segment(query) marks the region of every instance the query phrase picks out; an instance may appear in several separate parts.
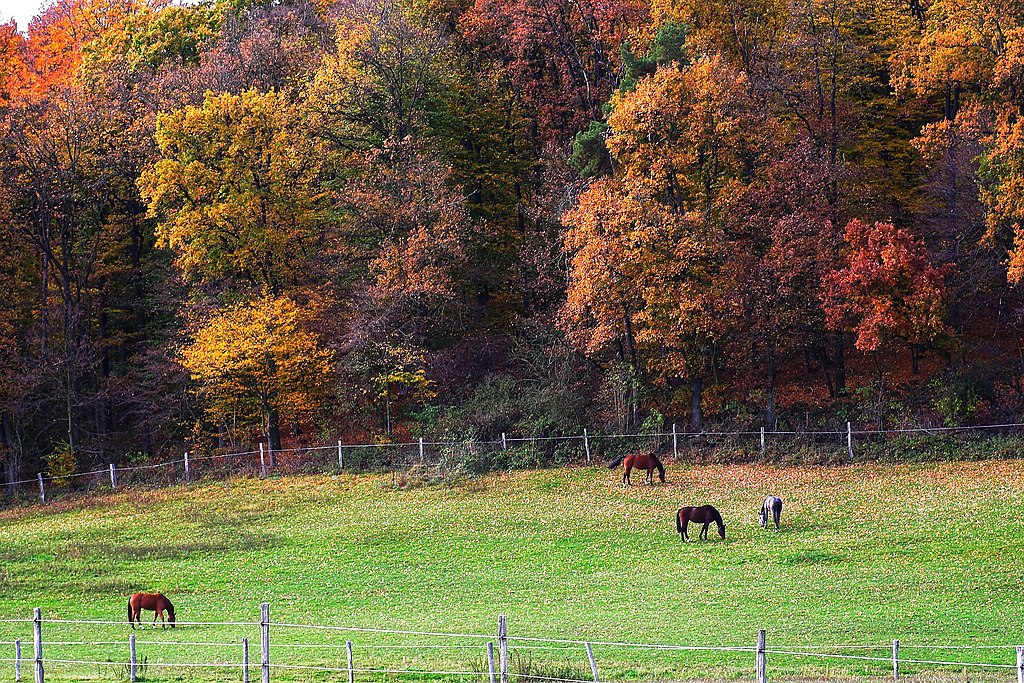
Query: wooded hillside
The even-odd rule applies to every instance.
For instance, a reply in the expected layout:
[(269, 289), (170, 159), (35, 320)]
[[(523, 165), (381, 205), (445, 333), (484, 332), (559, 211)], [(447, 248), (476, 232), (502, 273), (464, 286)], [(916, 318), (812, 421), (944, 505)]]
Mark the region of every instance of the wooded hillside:
[(1024, 277), (1024, 5), (1014, 0), (222, 0), (181, 6), (157, 0), (56, 0), (26, 28), (0, 24), (0, 445), (5, 477), (230, 445), (439, 435), (462, 439), (578, 433), (582, 425), (628, 431), (673, 420), (699, 431), (704, 425), (959, 424), (1017, 418), (1024, 395), (1021, 281)]

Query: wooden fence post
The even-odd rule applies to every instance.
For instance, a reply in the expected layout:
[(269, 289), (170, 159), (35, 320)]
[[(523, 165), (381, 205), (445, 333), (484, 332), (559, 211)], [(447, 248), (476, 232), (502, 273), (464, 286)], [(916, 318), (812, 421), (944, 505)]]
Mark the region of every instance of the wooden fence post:
[(507, 619), (506, 615), (500, 615), (498, 621), (499, 662), (500, 670), (500, 683), (508, 683), (508, 663), (507, 640)]
[(249, 654), (248, 639), (245, 637), (242, 638), (242, 679), (243, 683), (249, 683)]
[(111, 462), (109, 466), (110, 470), (110, 478), (112, 490), (117, 488), (117, 481), (115, 465)]
[(847, 439), (848, 455), (851, 460), (854, 458), (854, 452), (852, 442), (852, 428), (851, 423), (849, 420), (847, 423)]
[(674, 458), (678, 459), (678, 440), (677, 427), (675, 422), (672, 424), (673, 452)]
[(15, 679), (16, 683), (21, 681), (21, 643), (20, 639), (15, 639)]
[(766, 641), (766, 631), (762, 628), (758, 633), (757, 647), (756, 652), (756, 683), (767, 683), (766, 670), (766, 649), (765, 645)]
[(1017, 646), (1016, 650), (1017, 658), (1017, 679), (1018, 683), (1024, 683), (1024, 646)]
[(269, 683), (270, 679), (270, 656), (269, 649), (270, 641), (269, 628), (270, 624), (269, 609), (269, 603), (263, 602), (261, 605), (261, 669), (262, 683)]
[(43, 653), (42, 648), (41, 623), (41, 609), (36, 606), (33, 611), (34, 650), (35, 658), (35, 663), (34, 667), (35, 673), (35, 683), (44, 683)]
[(353, 651), (352, 647), (352, 643), (349, 639), (346, 642), (347, 663), (348, 669), (348, 677), (349, 683), (354, 683)]
[(588, 465), (591, 464), (591, 453), (589, 445), (589, 439), (588, 432), (587, 428), (584, 428), (584, 433), (583, 435), (586, 458)]
[(137, 679), (137, 662), (136, 641), (136, 637), (134, 633), (132, 633), (129, 640), (130, 660), (130, 679), (131, 683), (136, 683)]
[(489, 676), (489, 683), (496, 683), (496, 676), (494, 656), (494, 644), (490, 640), (487, 644), (487, 653)]
[(765, 453), (765, 427), (762, 426), (760, 429), (760, 447), (762, 455)]
[(46, 502), (45, 491), (43, 477), (42, 473), (37, 473), (40, 496), (41, 503), (45, 504)]
[(585, 646), (589, 661), (593, 677), (594, 683), (599, 683), (599, 679), (598, 670), (595, 659), (593, 653), (592, 648), (590, 643), (585, 643)]
[(337, 443), (338, 451), (338, 458), (339, 470), (343, 472), (344, 468), (343, 449), (342, 439), (339, 439)]
[(267, 475), (267, 469), (265, 460), (264, 449), (264, 445), (261, 441), (259, 445), (260, 458), (261, 472), (261, 476), (266, 477)]

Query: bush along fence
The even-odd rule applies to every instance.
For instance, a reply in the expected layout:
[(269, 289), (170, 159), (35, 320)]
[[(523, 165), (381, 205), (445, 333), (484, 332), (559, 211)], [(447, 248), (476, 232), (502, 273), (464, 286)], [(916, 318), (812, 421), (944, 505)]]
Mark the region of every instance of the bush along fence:
[[(39, 607), (30, 619), (0, 620), (0, 626), (32, 626), (32, 651), (25, 649), (21, 640), (0, 641), (0, 647), (12, 649), (13, 657), (0, 657), (0, 680), (28, 681), (69, 680), (69, 667), (93, 667), (97, 673), (115, 672), (117, 679), (157, 681), (164, 670), (169, 678), (180, 680), (189, 669), (206, 679), (284, 681), (316, 675), (316, 680), (361, 681), (401, 678), (405, 679), (518, 683), (525, 679), (539, 683), (597, 683), (614, 680), (639, 680), (636, 659), (654, 654), (677, 659), (684, 652), (705, 660), (724, 655), (732, 658), (732, 674), (753, 673), (756, 683), (768, 683), (772, 664), (786, 658), (859, 666), (867, 677), (891, 676), (898, 683), (905, 666), (917, 673), (943, 671), (989, 671), (996, 680), (1024, 682), (1024, 646), (968, 645), (901, 645), (899, 641), (874, 645), (813, 645), (769, 647), (766, 631), (758, 631), (755, 643), (746, 646), (682, 645), (510, 636), (505, 615), (498, 617), (496, 634), (448, 633), (326, 625), (271, 622), (269, 603), (262, 603), (259, 622), (177, 622), (189, 640), (168, 639), (172, 631), (160, 631), (161, 639), (137, 640), (134, 630), (121, 640), (63, 640), (45, 637), (48, 631), (60, 631), (72, 625), (91, 634), (102, 628), (128, 628), (122, 621), (43, 619)], [(453, 657), (431, 659), (432, 667), (408, 668), (411, 655), (402, 654), (404, 667), (384, 662), (373, 652), (419, 653), (456, 650), (464, 662), (467, 656), (485, 664), (452, 666)], [(157, 650), (165, 646), (184, 648), (191, 658), (206, 648), (215, 648), (218, 660), (139, 657), (140, 649)], [(558, 669), (522, 663), (521, 651), (555, 652), (579, 663)], [(190, 633), (212, 628), (220, 635), (226, 632), (247, 634), (230, 642), (194, 641)], [(602, 674), (601, 650), (621, 668), (623, 659), (632, 675)], [(905, 656), (905, 651), (955, 651), (959, 657), (927, 658)], [(388, 644), (354, 644), (353, 637), (389, 637)], [(659, 669), (658, 677), (686, 678), (685, 669)], [(48, 655), (52, 651), (65, 652), (87, 645), (92, 655)], [(962, 656), (971, 652), (985, 652), (989, 661), (969, 661)], [(308, 655), (306, 660), (296, 660), (293, 653), (326, 652), (332, 653), (327, 658)], [(258, 637), (258, 661), (250, 658), (250, 636)], [(867, 655), (850, 652), (884, 650), (885, 655)], [(321, 636), (321, 642), (309, 642), (313, 633)], [(519, 661), (510, 665), (514, 651)]]
[[(889, 439), (947, 440), (959, 435), (1015, 438), (1020, 441), (983, 455), (990, 457), (1024, 457), (1024, 422), (960, 427), (927, 427), (888, 430), (854, 429), (849, 421), (844, 429), (794, 431), (766, 430), (684, 432), (671, 424), (671, 431), (630, 434), (599, 434), (584, 428), (580, 435), (537, 436), (523, 437), (504, 434), (497, 440), (426, 440), (421, 437), (415, 441), (350, 444), (345, 443), (274, 450), (262, 442), (255, 450), (198, 456), (185, 451), (182, 458), (136, 466), (121, 466), (111, 463), (99, 469), (62, 475), (37, 474), (34, 478), (6, 482), (6, 491), (35, 491), (40, 502), (45, 503), (55, 488), (115, 488), (140, 482), (187, 483), (203, 475), (252, 474), (265, 477), (272, 472), (314, 466), (321, 471), (392, 471), (413, 466), (472, 460), (467, 454), (475, 454), (478, 466), (469, 470), (507, 469), (517, 461), (507, 454), (535, 451), (542, 447), (573, 453), (571, 460), (592, 465), (598, 458), (635, 449), (669, 451), (678, 459), (702, 448), (724, 446), (762, 457), (775, 450), (809, 444), (834, 450), (839, 461), (855, 461), (858, 449), (868, 450)], [(901, 452), (914, 449), (914, 443), (900, 442)], [(526, 458), (524, 464), (540, 464), (540, 458)], [(288, 462), (288, 468), (279, 468), (279, 458)]]

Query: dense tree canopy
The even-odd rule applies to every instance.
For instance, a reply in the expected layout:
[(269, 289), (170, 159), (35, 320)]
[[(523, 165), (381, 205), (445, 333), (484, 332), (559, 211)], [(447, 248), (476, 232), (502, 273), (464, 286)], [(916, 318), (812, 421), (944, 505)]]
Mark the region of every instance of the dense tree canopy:
[[(7, 481), (24, 477), (56, 452), (80, 467), (185, 448), (204, 450), (255, 440), (392, 439), (427, 433), (486, 438), (517, 430), (552, 436), (589, 426), (632, 430), (668, 419), (701, 430), (709, 421), (731, 426), (837, 425), (839, 420), (944, 422), (1015, 416), (1023, 406), (1021, 282), (1024, 278), (1024, 9), (1012, 0), (571, 0), (220, 0), (181, 5), (160, 0), (55, 0), (28, 26), (0, 25), (0, 403), (0, 456)], [(928, 389), (965, 377), (985, 390), (967, 413), (947, 414)]]

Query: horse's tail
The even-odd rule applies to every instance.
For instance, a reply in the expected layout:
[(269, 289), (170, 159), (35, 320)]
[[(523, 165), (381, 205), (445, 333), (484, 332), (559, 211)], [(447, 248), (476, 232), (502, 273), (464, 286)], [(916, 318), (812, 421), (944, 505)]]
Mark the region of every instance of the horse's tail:
[(654, 464), (658, 469), (661, 482), (665, 482), (665, 469), (661, 461), (656, 455), (652, 454), (651, 457)]
[(625, 457), (623, 454), (609, 463), (608, 468), (611, 469), (615, 469), (621, 464)]
[(683, 530), (681, 520), (681, 509), (676, 512), (676, 520), (677, 532), (682, 533)]
[(128, 608), (128, 620), (129, 624), (133, 624), (133, 611), (131, 602), (131, 598), (129, 596), (127, 610)]

